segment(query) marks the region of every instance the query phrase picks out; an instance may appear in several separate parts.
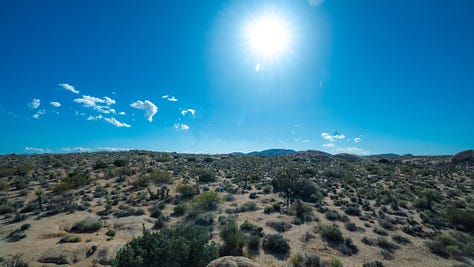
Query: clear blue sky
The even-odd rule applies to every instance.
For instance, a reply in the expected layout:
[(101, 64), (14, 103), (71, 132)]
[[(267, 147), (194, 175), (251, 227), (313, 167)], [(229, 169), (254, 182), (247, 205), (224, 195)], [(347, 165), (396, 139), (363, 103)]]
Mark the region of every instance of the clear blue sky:
[[(379, 153), (450, 154), (474, 147), (474, 0), (440, 1), (436, 0), (406, 1), (393, 0), (331, 1), (312, 0), (262, 1), (37, 1), (5, 0), (0, 3), (0, 154), (85, 151), (127, 149), (144, 149), (164, 151), (218, 153), (260, 150), (269, 148), (314, 149), (335, 153), (375, 154)], [(286, 45), (280, 52), (267, 56), (255, 52), (247, 33), (249, 25), (269, 16), (284, 26)]]

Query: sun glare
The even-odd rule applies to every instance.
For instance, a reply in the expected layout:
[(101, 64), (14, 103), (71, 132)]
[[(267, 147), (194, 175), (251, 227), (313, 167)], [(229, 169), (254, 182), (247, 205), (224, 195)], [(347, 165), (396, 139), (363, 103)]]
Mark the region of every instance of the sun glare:
[(259, 58), (264, 59), (276, 59), (286, 52), (289, 48), (291, 40), (291, 32), (287, 21), (282, 17), (275, 14), (267, 14), (253, 19), (245, 26), (245, 32), (246, 44), (253, 54)]

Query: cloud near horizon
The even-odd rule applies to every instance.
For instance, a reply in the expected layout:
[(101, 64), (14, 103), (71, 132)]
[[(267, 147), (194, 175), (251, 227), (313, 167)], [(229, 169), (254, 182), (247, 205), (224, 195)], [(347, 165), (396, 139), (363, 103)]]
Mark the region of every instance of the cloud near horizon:
[(38, 153), (50, 153), (53, 151), (51, 150), (46, 148), (46, 149), (44, 148), (40, 148), (25, 146), (24, 149), (25, 152)]
[(341, 140), (346, 138), (346, 136), (345, 135), (336, 133), (337, 134), (331, 135), (325, 132), (323, 132), (322, 134), (321, 132), (321, 137), (331, 142), (333, 142), (337, 140)]
[(149, 122), (152, 122), (153, 121), (153, 117), (158, 111), (158, 107), (150, 101), (148, 100), (143, 101), (139, 100), (129, 105), (132, 107), (138, 109), (144, 110), (145, 112), (145, 116)]
[(65, 83), (59, 83), (61, 84), (57, 84), (64, 89), (69, 91), (75, 94), (79, 94), (79, 91), (75, 89), (75, 87), (69, 84)]

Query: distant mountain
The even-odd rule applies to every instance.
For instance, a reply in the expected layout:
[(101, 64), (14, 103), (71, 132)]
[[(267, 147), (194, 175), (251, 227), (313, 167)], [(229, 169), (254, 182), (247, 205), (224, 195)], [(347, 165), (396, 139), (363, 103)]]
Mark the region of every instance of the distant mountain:
[(469, 163), (473, 163), (474, 161), (474, 150), (466, 150), (456, 154), (451, 158), (451, 162), (455, 164), (460, 163), (466, 162)]
[(370, 156), (379, 157), (397, 157), (401, 156), (399, 154), (391, 153), (385, 153), (383, 154), (378, 154), (372, 155)]
[(266, 149), (268, 150), (258, 151), (254, 151), (246, 154), (241, 152), (236, 152), (230, 153), (233, 155), (240, 155), (259, 156), (275, 156), (293, 154), (297, 152), (295, 150), (287, 149)]

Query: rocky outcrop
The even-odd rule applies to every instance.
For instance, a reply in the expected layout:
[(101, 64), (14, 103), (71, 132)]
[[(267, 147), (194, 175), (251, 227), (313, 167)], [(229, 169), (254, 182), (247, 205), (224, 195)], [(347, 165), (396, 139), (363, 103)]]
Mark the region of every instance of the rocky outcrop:
[(207, 267), (260, 267), (262, 266), (245, 257), (243, 257), (225, 256), (227, 257), (222, 257), (215, 260), (208, 264)]

